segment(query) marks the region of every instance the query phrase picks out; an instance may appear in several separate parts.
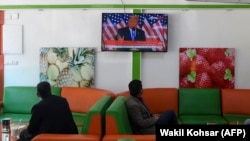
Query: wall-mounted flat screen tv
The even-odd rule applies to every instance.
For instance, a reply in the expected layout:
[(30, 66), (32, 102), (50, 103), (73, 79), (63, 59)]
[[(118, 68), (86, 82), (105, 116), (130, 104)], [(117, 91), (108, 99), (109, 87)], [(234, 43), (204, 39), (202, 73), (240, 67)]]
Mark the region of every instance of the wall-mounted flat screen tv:
[(106, 13), (102, 13), (102, 46), (101, 51), (128, 51), (133, 52), (131, 51), (146, 52), (167, 52), (168, 48), (168, 14), (144, 13)]

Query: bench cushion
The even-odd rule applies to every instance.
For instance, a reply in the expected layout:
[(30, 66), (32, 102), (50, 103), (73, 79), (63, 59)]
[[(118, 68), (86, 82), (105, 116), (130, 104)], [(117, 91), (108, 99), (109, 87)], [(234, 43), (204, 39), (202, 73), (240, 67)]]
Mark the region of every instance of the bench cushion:
[(215, 122), (218, 124), (227, 124), (227, 123), (221, 114), (221, 106), (220, 91), (219, 89), (205, 88), (180, 88), (179, 91), (179, 118), (183, 124), (206, 124), (209, 122)]
[(249, 118), (250, 118), (250, 109), (249, 111), (250, 103), (249, 101), (250, 97), (250, 89), (221, 89), (222, 107), (222, 111), (223, 117), (230, 123), (228, 124), (233, 124), (237, 123), (240, 124), (244, 124), (244, 121)]
[[(1, 120), (1, 119), (6, 117), (11, 118), (13, 122), (19, 122), (20, 120), (23, 122), (29, 122), (29, 120), (31, 116), (31, 110), (34, 104), (38, 103), (40, 100), (40, 99), (36, 94), (37, 92), (36, 87), (32, 86), (7, 86), (9, 87), (5, 87), (4, 92), (3, 99), (2, 112), (0, 115), (0, 122)], [(52, 87), (52, 94), (60, 96), (61, 88), (57, 87)]]

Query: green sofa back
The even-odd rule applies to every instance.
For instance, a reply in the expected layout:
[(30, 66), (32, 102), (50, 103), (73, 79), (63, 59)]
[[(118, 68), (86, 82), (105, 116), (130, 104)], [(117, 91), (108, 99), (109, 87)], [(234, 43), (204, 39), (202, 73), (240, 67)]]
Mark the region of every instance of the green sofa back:
[[(40, 98), (36, 96), (37, 91), (36, 87), (32, 86), (9, 86), (4, 88), (3, 102), (3, 106), (2, 113), (6, 113), (25, 114), (29, 114), (31, 113), (31, 109), (33, 105), (40, 101)], [(52, 93), (59, 96), (61, 91), (61, 88), (57, 87), (52, 87)]]
[[(105, 96), (104, 96), (99, 100), (91, 107), (89, 111), (86, 115), (86, 118), (83, 125), (84, 125), (80, 133), (83, 134), (94, 133), (90, 130), (92, 129), (94, 131), (99, 130), (98, 134), (100, 131), (102, 137), (105, 133), (105, 113), (107, 109), (111, 104), (113, 100), (111, 96), (107, 95)], [(95, 122), (99, 122), (101, 127), (99, 129), (94, 125), (98, 123)]]
[[(106, 134), (117, 134), (117, 133), (114, 132), (118, 132), (118, 134), (128, 134), (133, 134), (128, 117), (127, 111), (125, 103), (126, 98), (123, 96), (119, 96), (115, 98), (115, 99), (110, 106), (106, 111)], [(117, 127), (112, 127), (115, 126)]]
[(195, 88), (179, 88), (179, 115), (221, 115), (221, 107), (220, 90), (218, 89), (214, 89), (208, 88), (210, 89), (202, 88), (203, 89)]

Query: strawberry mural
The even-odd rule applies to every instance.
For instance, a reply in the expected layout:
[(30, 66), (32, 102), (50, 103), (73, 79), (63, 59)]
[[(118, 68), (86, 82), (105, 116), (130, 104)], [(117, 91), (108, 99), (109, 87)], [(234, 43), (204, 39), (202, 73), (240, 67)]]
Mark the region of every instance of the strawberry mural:
[(234, 66), (235, 49), (231, 48), (180, 48), (179, 60), (180, 62), (179, 86), (181, 88), (234, 88), (234, 75), (235, 73), (234, 68), (235, 64)]

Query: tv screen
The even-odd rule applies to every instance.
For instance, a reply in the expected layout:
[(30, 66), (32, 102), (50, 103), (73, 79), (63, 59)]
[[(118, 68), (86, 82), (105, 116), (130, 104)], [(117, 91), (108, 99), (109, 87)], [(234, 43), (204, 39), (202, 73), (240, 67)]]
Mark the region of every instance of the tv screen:
[(102, 13), (102, 46), (101, 51), (123, 51), (154, 52), (167, 52), (168, 46), (168, 14), (144, 13), (106, 13)]

